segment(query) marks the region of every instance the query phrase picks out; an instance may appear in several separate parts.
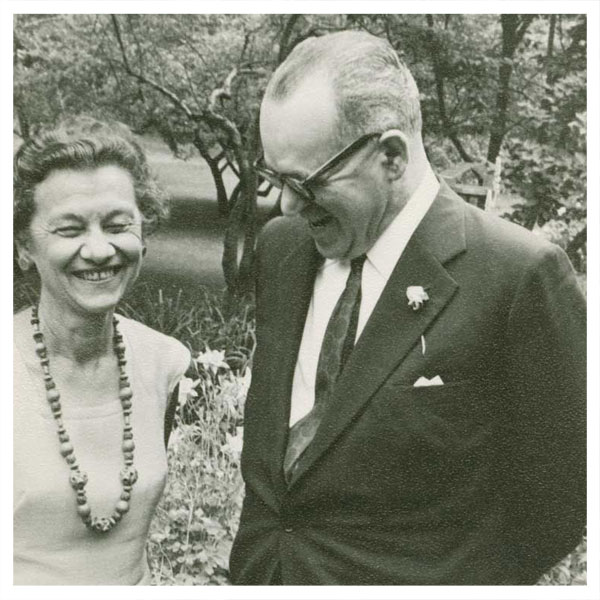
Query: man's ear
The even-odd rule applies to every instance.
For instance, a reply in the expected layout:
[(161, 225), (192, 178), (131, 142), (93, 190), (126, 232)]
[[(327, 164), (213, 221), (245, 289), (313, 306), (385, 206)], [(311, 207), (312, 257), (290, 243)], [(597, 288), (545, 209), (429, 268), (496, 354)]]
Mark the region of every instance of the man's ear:
[(380, 138), (379, 143), (381, 151), (385, 156), (383, 165), (390, 179), (395, 181), (403, 176), (410, 159), (409, 154), (409, 144), (408, 139), (404, 133), (397, 129), (386, 131)]

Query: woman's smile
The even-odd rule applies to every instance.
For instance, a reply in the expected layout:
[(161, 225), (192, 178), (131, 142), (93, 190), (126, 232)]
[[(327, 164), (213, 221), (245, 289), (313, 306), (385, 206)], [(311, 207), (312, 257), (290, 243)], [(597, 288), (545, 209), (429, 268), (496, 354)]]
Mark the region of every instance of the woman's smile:
[(119, 265), (109, 267), (85, 269), (74, 271), (73, 275), (78, 278), (90, 282), (97, 282), (102, 283), (112, 279), (121, 271), (123, 267)]

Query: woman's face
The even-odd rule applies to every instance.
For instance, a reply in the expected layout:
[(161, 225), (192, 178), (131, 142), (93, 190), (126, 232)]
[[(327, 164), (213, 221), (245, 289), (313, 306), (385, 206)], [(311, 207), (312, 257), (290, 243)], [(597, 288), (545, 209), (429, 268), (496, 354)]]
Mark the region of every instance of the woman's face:
[(57, 170), (50, 173), (46, 179), (36, 186), (34, 193), (35, 208), (27, 239), (19, 245), (19, 251), (35, 263), (41, 279), (42, 301), (55, 303), (59, 309), (72, 311), (78, 314), (98, 314), (112, 310), (139, 273), (142, 259), (142, 216), (137, 206), (131, 174), (121, 167), (110, 165), (87, 170)]

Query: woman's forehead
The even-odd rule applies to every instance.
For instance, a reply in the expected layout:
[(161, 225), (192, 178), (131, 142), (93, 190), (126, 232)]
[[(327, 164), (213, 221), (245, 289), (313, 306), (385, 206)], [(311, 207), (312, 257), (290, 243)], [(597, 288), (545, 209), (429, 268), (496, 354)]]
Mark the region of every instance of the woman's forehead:
[(36, 213), (50, 215), (67, 211), (85, 211), (112, 210), (116, 206), (137, 208), (133, 180), (128, 171), (116, 165), (108, 165), (92, 169), (79, 170), (65, 169), (52, 171), (45, 179), (36, 186), (34, 194)]

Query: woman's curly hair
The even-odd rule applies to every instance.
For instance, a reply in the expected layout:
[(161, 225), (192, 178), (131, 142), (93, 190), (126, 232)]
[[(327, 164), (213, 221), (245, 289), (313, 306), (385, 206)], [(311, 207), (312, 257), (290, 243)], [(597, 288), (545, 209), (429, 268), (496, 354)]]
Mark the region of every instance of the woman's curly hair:
[(47, 178), (51, 172), (64, 169), (82, 170), (111, 165), (119, 166), (129, 172), (133, 180), (136, 201), (143, 218), (143, 234), (150, 234), (168, 214), (168, 200), (166, 195), (159, 187), (151, 173), (144, 153), (126, 126), (116, 122), (111, 123), (99, 121), (90, 117), (80, 116), (64, 121), (54, 129), (41, 132), (24, 142), (15, 155), (13, 173), (13, 225), (15, 238), (27, 232), (35, 210), (34, 195), (36, 186)]

